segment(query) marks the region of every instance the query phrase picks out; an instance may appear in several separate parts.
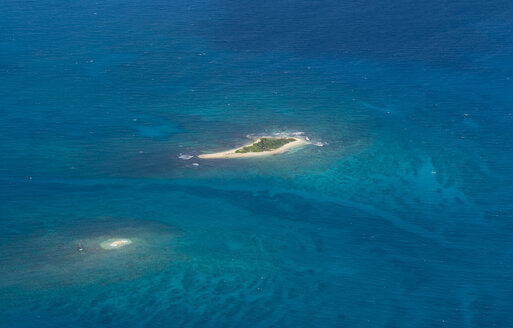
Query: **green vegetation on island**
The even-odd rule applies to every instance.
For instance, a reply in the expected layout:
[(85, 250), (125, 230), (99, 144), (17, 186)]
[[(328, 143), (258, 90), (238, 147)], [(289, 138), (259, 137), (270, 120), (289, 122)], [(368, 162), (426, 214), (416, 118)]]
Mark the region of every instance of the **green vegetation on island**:
[(235, 151), (237, 153), (260, 152), (269, 151), (277, 149), (288, 143), (296, 141), (296, 139), (292, 138), (261, 138), (259, 141), (249, 146), (244, 147)]

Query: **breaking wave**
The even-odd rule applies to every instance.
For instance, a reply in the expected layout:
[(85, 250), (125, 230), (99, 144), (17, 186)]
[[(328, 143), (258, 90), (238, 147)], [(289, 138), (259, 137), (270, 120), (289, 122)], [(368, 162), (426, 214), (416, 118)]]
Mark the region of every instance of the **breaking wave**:
[(184, 154), (180, 153), (181, 154), (177, 157), (183, 160), (188, 160), (194, 157), (193, 155)]

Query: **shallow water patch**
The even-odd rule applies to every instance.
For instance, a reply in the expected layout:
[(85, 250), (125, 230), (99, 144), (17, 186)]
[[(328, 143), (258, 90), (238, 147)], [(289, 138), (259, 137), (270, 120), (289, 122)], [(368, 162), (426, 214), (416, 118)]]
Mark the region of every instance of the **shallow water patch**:
[(141, 220), (106, 217), (90, 219), (80, 219), (51, 230), (41, 231), (6, 245), (0, 251), (0, 258), (5, 260), (0, 270), (0, 289), (23, 288), (31, 289), (59, 288), (64, 286), (83, 285), (132, 279), (147, 273), (160, 271), (180, 257), (174, 252), (174, 241), (179, 236), (179, 232), (168, 226), (160, 223)]

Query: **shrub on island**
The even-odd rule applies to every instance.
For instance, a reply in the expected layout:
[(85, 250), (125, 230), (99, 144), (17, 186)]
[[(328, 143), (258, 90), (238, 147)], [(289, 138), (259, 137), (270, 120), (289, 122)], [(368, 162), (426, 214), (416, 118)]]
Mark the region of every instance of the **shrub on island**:
[(260, 152), (269, 151), (277, 149), (288, 143), (296, 141), (296, 139), (292, 138), (281, 138), (277, 139), (271, 138), (261, 138), (258, 142), (253, 144), (249, 146), (244, 147), (235, 151), (237, 153)]

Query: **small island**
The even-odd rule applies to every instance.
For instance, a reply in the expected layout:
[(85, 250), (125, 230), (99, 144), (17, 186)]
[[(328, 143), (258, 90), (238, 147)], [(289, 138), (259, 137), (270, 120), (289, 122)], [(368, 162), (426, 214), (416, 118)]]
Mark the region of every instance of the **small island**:
[(290, 149), (298, 146), (304, 143), (304, 140), (300, 138), (288, 137), (272, 138), (274, 137), (261, 137), (254, 141), (252, 144), (238, 148), (222, 152), (207, 154), (202, 154), (197, 157), (205, 159), (224, 158), (233, 158), (250, 157), (272, 155), (282, 153)]

